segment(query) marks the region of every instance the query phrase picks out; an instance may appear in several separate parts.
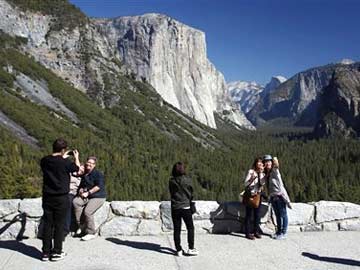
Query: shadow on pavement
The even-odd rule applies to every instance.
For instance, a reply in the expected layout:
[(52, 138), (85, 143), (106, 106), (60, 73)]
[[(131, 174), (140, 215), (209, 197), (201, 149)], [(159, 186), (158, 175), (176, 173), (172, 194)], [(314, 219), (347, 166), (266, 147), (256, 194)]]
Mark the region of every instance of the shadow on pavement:
[(170, 248), (166, 247), (162, 247), (161, 245), (152, 243), (144, 242), (139, 242), (133, 241), (123, 240), (116, 238), (106, 238), (106, 240), (116, 244), (121, 245), (127, 246), (138, 249), (145, 250), (155, 251), (157, 252), (166, 254), (171, 255), (175, 255), (176, 253), (176, 251)]
[(0, 241), (0, 250), (2, 249), (6, 249), (15, 251), (23, 254), (30, 257), (37, 259), (41, 259), (42, 253), (41, 251), (36, 248), (32, 246), (27, 245), (22, 242), (21, 242), (14, 240), (2, 241), (4, 240)]
[(22, 213), (15, 216), (15, 217), (1, 228), (0, 229), (0, 235), (1, 235), (6, 232), (9, 228), (9, 227), (18, 222), (20, 222), (21, 226), (21, 227), (16, 237), (16, 240), (20, 241), (18, 240), (26, 239), (26, 237), (24, 237), (24, 234), (26, 226), (26, 214), (24, 213)]
[(326, 262), (342, 264), (346, 265), (355, 266), (360, 266), (360, 261), (350, 259), (346, 259), (333, 257), (325, 257), (310, 253), (306, 252), (302, 252), (302, 256), (310, 258), (314, 260), (322, 261)]

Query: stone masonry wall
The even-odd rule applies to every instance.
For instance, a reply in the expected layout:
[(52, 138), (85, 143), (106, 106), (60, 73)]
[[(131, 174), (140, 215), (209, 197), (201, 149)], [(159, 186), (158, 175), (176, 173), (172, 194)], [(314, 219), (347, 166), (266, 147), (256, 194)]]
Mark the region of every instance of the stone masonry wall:
[[(158, 235), (172, 232), (171, 210), (169, 201), (115, 201), (106, 203), (95, 213), (95, 222), (99, 235), (105, 237), (127, 235)], [(289, 223), (289, 232), (326, 231), (336, 231), (340, 230), (347, 231), (360, 231), (360, 205), (346, 202), (326, 201), (307, 203), (292, 203), (293, 210), (288, 209)], [(42, 198), (33, 199), (24, 199), (0, 200), (0, 239), (13, 239), (36, 238), (41, 230)], [(194, 216), (194, 223), (197, 233), (222, 233), (241, 232), (246, 208), (239, 202), (196, 201), (197, 212)], [(273, 233), (275, 224), (275, 217), (271, 207), (264, 203), (261, 207), (261, 226), (264, 233)]]

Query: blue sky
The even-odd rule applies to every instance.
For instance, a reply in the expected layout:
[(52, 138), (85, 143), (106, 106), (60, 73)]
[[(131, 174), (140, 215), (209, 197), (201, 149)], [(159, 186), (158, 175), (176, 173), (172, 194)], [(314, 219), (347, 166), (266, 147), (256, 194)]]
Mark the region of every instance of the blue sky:
[(269, 81), (272, 75), (282, 75), (289, 78), (298, 72), (313, 67), (339, 61), (346, 57), (360, 62), (360, 24), (359, 20), (360, 6), (360, 1), (356, 0), (212, 0), (69, 0), (90, 17), (105, 17), (109, 18), (121, 16), (138, 15), (155, 12), (165, 14), (181, 22), (206, 32), (208, 58), (224, 75), (227, 82), (238, 80), (256, 81), (263, 84)]

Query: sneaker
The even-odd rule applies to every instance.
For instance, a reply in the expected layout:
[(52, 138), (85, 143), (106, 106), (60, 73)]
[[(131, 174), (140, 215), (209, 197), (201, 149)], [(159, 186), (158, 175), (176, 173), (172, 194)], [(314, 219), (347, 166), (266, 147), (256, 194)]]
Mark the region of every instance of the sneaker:
[(277, 239), (279, 235), (278, 233), (274, 233), (276, 234), (272, 234), (271, 237), (273, 239)]
[(49, 261), (50, 257), (51, 256), (47, 253), (43, 253), (42, 256), (41, 260), (44, 261)]
[(181, 251), (176, 251), (175, 255), (178, 257), (182, 257), (184, 252), (182, 251), (184, 250), (179, 250)]
[(97, 237), (96, 236), (95, 234), (87, 234), (80, 239), (83, 241), (88, 241), (93, 239)]
[(82, 229), (80, 228), (78, 228), (75, 233), (75, 236), (80, 235), (81, 235), (82, 231)]
[(59, 253), (61, 254), (55, 253), (50, 256), (50, 260), (53, 261), (59, 261), (64, 259), (67, 254), (64, 252)]
[(198, 249), (192, 248), (194, 249), (187, 249), (189, 250), (185, 253), (189, 256), (197, 256), (199, 254), (197, 250)]
[(275, 239), (278, 240), (285, 240), (286, 239), (286, 235), (285, 234), (282, 234), (278, 235), (279, 236)]

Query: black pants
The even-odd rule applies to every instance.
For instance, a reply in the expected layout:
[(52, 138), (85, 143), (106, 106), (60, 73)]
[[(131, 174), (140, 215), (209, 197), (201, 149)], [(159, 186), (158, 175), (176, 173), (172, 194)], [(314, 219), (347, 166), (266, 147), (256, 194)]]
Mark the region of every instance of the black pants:
[[(251, 208), (253, 207), (246, 206), (245, 225), (245, 232), (247, 235), (253, 233), (259, 233), (261, 232), (260, 227), (260, 207), (256, 208)], [(253, 222), (253, 227), (251, 230), (251, 218), (252, 214), (254, 215)]]
[(55, 196), (50, 196), (48, 195), (43, 197), (43, 201), (42, 205), (44, 214), (43, 215), (43, 222), (44, 227), (43, 232), (43, 244), (42, 251), (47, 254), (54, 253), (60, 254), (62, 251), (62, 246), (64, 230), (64, 226), (67, 212), (70, 206), (68, 196), (66, 193), (65, 195)]
[(194, 228), (192, 216), (191, 211), (190, 209), (172, 209), (172, 217), (174, 228), (174, 239), (175, 247), (177, 251), (182, 251), (180, 235), (181, 233), (181, 224), (182, 219), (184, 220), (187, 230), (188, 241), (188, 245), (189, 249), (193, 249), (194, 247)]
[(67, 234), (69, 233), (71, 229), (72, 217), (74, 216), (73, 211), (73, 203), (72, 203), (75, 196), (75, 195), (69, 193), (68, 195), (69, 205), (69, 206), (66, 217), (65, 222), (64, 228), (65, 234)]

